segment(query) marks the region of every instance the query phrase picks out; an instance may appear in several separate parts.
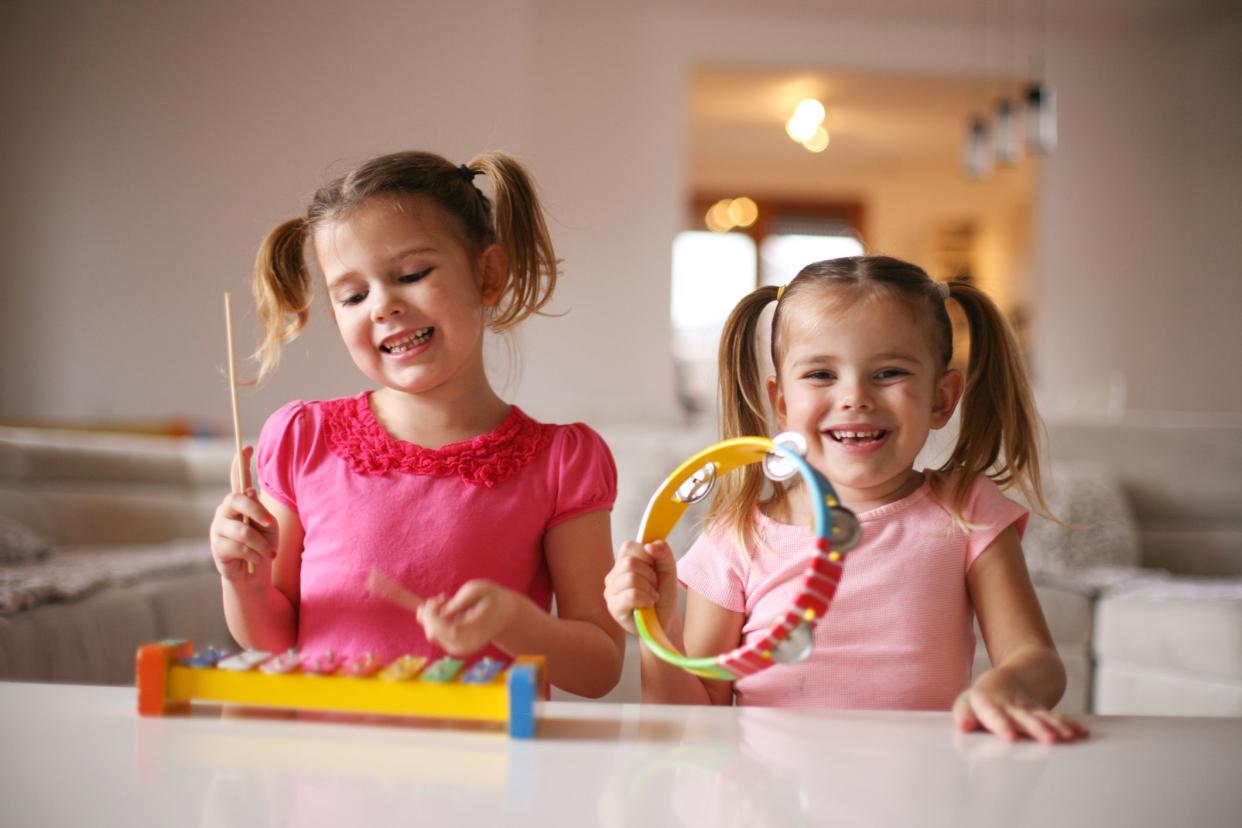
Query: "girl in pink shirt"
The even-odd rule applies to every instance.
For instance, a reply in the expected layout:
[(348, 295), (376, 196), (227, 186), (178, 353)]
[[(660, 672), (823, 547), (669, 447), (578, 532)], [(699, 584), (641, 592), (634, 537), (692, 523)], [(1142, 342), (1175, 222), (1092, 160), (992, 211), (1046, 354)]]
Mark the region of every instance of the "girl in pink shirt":
[[(1018, 486), (1033, 503), (1044, 505), (1038, 464), (1037, 419), (1017, 342), (993, 302), (967, 282), (936, 283), (919, 267), (886, 257), (854, 257), (811, 264), (786, 287), (761, 286), (735, 306), (721, 339), (720, 372), (724, 438), (793, 430), (806, 437), (808, 461), (831, 481), (843, 505), (858, 514), (863, 541), (848, 553), (832, 609), (816, 627), (814, 653), (803, 663), (772, 667), (731, 683), (696, 677), (642, 650), (644, 700), (659, 702), (949, 710), (962, 730), (985, 729), (1009, 739), (1022, 734), (1051, 743), (1085, 736), (1082, 725), (1051, 710), (1064, 691), (1065, 677), (1026, 571), (1019, 541), (1027, 512), (1004, 496), (997, 484)], [(669, 639), (692, 657), (714, 655), (762, 638), (792, 603), (813, 544), (811, 507), (801, 482), (765, 488), (761, 469), (752, 463), (720, 480), (704, 533), (677, 565), (665, 543), (624, 543), (606, 580), (605, 597), (613, 617), (632, 632), (634, 608), (654, 606)], [(931, 430), (946, 426), (961, 398), (961, 431), (951, 456), (940, 469), (919, 471), (913, 465)], [(966, 377), (952, 365), (952, 327), (945, 307), (951, 296), (969, 322), (970, 354)], [(775, 372), (761, 388), (756, 346), (760, 315), (772, 301), (771, 352)], [(971, 684), (974, 611), (994, 666)], [(688, 589), (684, 623), (675, 609), (678, 576)]]
[[(254, 290), (266, 336), (259, 349), (261, 377), (275, 366), (281, 345), (301, 332), (314, 286), (304, 251), (309, 248), (324, 280), (332, 316), (354, 363), (379, 389), (340, 399), (291, 402), (272, 414), (262, 430), (256, 455), (260, 490), (228, 495), (217, 509), (210, 533), (230, 631), (243, 646), (277, 653), (296, 646), (308, 659), (323, 653), (391, 660), (403, 655), (511, 658), (522, 653), (546, 656), (549, 681), (578, 695), (601, 696), (619, 679), (625, 637), (602, 601), (601, 586), (612, 561), (608, 513), (616, 496), (616, 469), (605, 443), (587, 426), (540, 424), (496, 395), (484, 372), (483, 330), (505, 331), (543, 307), (553, 293), (559, 268), (532, 183), (519, 163), (500, 153), (485, 154), (460, 167), (430, 153), (406, 152), (376, 158), (317, 191), (306, 213), (271, 230), (256, 260)], [(480, 174), (492, 193), (488, 197), (474, 180)]]

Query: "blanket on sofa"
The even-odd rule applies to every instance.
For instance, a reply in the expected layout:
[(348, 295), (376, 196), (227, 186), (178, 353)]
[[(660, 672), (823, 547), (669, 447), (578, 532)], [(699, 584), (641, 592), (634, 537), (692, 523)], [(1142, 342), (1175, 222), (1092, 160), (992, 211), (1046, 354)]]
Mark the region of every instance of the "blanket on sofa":
[(77, 600), (104, 587), (133, 583), (148, 577), (210, 569), (213, 565), (208, 542), (204, 539), (187, 539), (165, 543), (142, 545), (58, 547), (41, 559), (0, 565), (0, 614), (11, 614), (45, 603)]

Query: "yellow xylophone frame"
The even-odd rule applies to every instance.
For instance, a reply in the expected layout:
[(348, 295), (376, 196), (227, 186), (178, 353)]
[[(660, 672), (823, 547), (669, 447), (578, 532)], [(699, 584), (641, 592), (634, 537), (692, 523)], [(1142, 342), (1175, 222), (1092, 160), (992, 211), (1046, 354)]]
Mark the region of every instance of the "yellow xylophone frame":
[(506, 722), (509, 735), (515, 738), (532, 738), (535, 734), (536, 702), (546, 696), (544, 659), (539, 656), (521, 656), (488, 683), (438, 682), (299, 673), (271, 674), (253, 670), (243, 672), (183, 665), (178, 662), (193, 655), (193, 644), (184, 640), (168, 640), (139, 647), (136, 658), (136, 679), (139, 713), (144, 716), (160, 716), (187, 709), (191, 701), (206, 701), (287, 709), (394, 715), (439, 719)]

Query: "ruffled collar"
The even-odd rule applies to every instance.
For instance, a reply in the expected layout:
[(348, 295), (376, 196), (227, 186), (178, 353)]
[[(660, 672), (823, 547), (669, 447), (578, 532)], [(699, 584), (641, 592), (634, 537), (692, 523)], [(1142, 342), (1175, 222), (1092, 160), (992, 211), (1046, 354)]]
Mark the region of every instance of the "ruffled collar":
[(467, 483), (492, 488), (503, 482), (526, 465), (550, 443), (556, 426), (536, 422), (515, 405), (503, 421), (491, 432), (435, 449), (430, 449), (393, 438), (375, 418), (369, 403), (369, 391), (357, 396), (327, 401), (325, 405), (326, 433), (332, 452), (346, 461), (352, 471), (360, 474), (381, 475), (393, 470), (438, 477), (456, 476)]

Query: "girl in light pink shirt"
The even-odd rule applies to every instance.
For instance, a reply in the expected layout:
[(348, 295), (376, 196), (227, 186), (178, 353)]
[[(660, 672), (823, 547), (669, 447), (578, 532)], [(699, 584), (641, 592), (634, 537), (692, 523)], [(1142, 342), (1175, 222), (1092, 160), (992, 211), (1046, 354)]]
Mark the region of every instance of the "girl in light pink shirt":
[(296, 646), (307, 659), (326, 653), (388, 661), (403, 655), (513, 658), (525, 654), (545, 656), (549, 681), (577, 695), (603, 696), (619, 679), (624, 635), (608, 614), (600, 588), (612, 561), (608, 513), (616, 496), (616, 469), (605, 443), (587, 426), (540, 423), (496, 395), (484, 371), (484, 330), (504, 331), (543, 308), (556, 286), (558, 264), (531, 180), (511, 157), (491, 152), (459, 166), (431, 153), (405, 152), (375, 158), (317, 191), (306, 212), (269, 232), (256, 261), (254, 289), (266, 335), (260, 350), (260, 378), (275, 365), (281, 344), (297, 335), (306, 322), (313, 286), (306, 250), (322, 274), (333, 319), (356, 366), (378, 389), (339, 399), (291, 402), (274, 413), (262, 429), (256, 457), (260, 489), (226, 496), (210, 528), (230, 632), (243, 646), (277, 653)]
[[(998, 485), (1017, 485), (1032, 503), (1043, 505), (1036, 436), (1039, 425), (1016, 340), (993, 302), (967, 282), (934, 283), (921, 268), (887, 257), (853, 257), (810, 264), (787, 287), (761, 286), (738, 303), (726, 324), (719, 353), (724, 438), (793, 430), (806, 437), (808, 461), (831, 481), (843, 505), (858, 514), (863, 541), (848, 553), (832, 609), (816, 627), (813, 655), (801, 664), (774, 666), (731, 683), (696, 677), (642, 650), (644, 700), (667, 703), (747, 704), (882, 709), (951, 710), (961, 730), (985, 729), (1008, 739), (1026, 735), (1046, 742), (1069, 741), (1086, 735), (1080, 724), (1052, 710), (1064, 690), (1065, 677), (1027, 574), (1019, 541), (1028, 513), (1003, 495)], [(632, 632), (634, 609), (654, 606), (669, 639), (691, 657), (710, 656), (762, 638), (791, 604), (814, 543), (811, 506), (801, 482), (765, 488), (761, 469), (753, 463), (720, 479), (704, 533), (677, 565), (665, 543), (624, 543), (606, 580), (605, 597), (614, 618)], [(958, 443), (942, 468), (919, 471), (913, 465), (931, 430), (946, 426), (960, 399), (963, 405)], [(952, 328), (945, 304), (952, 297), (969, 322), (970, 352), (966, 377), (952, 365)], [(772, 301), (771, 352), (775, 373), (762, 385), (757, 353), (760, 315)], [(994, 667), (970, 683), (974, 614), (978, 619)], [(678, 576), (688, 589), (684, 623), (675, 609)]]

